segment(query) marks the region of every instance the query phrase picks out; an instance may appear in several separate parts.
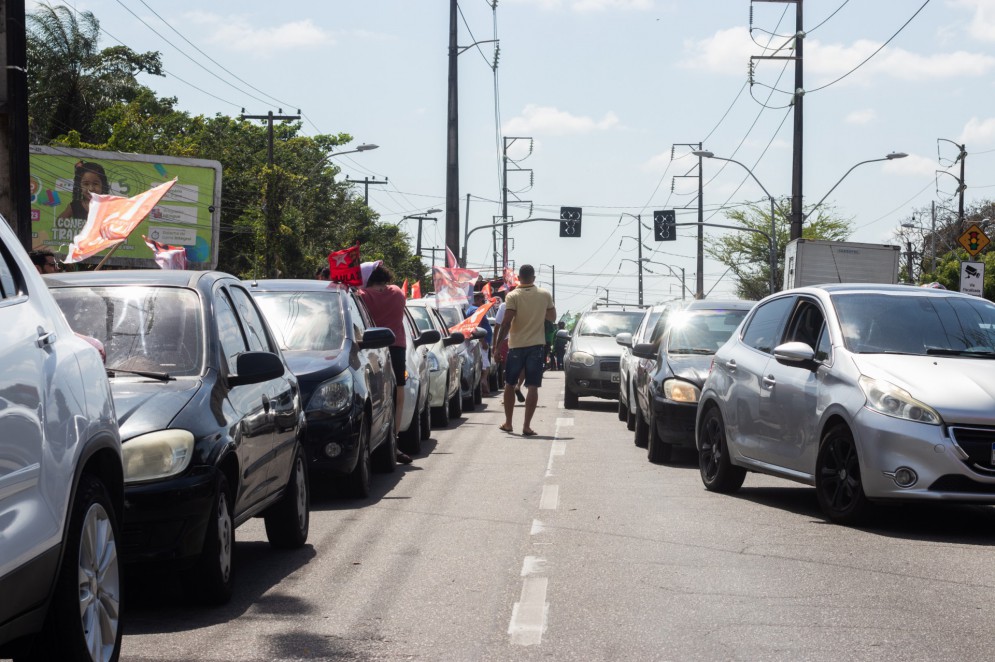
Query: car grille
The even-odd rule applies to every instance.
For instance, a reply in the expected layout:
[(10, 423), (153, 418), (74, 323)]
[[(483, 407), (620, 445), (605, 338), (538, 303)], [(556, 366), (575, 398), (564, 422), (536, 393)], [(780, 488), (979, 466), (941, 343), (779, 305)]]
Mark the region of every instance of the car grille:
[(965, 463), (990, 471), (995, 470), (992, 461), (992, 446), (995, 441), (995, 428), (981, 427), (951, 427), (950, 431), (956, 443), (968, 454), (969, 458)]
[(600, 370), (604, 372), (620, 372), (620, 361), (602, 361), (600, 364)]

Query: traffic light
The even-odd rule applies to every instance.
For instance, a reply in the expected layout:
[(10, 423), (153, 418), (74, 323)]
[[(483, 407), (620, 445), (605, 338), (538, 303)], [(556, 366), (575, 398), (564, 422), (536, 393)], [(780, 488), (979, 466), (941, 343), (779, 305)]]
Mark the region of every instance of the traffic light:
[(581, 233), (582, 208), (574, 207), (561, 207), (560, 214), (560, 229), (559, 236), (564, 237), (579, 238)]
[(676, 230), (675, 210), (659, 210), (653, 212), (654, 228), (654, 239), (657, 241), (665, 241), (676, 240), (677, 235)]

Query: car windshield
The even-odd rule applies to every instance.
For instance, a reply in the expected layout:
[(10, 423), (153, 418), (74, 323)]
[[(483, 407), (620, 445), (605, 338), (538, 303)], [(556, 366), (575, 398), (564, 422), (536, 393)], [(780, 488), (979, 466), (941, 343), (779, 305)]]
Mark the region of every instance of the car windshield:
[(51, 292), (74, 331), (97, 339), (104, 345), (107, 369), (113, 369), (167, 373), (171, 376), (201, 375), (204, 352), (203, 329), (200, 300), (196, 292), (183, 288), (160, 286), (55, 287)]
[(583, 336), (598, 336), (613, 337), (619, 333), (634, 333), (645, 314), (643, 311), (599, 311), (585, 314), (581, 320), (576, 334)]
[(430, 313), (425, 307), (419, 306), (409, 306), (408, 309), (414, 319), (419, 331), (426, 331), (434, 329)]
[(729, 338), (749, 311), (735, 309), (731, 310), (711, 309), (682, 312), (671, 316), (669, 328), (670, 332), (667, 349), (669, 354), (693, 354), (710, 355), (715, 353)]
[(345, 325), (339, 293), (335, 291), (279, 291), (275, 292), (255, 292), (254, 296), (277, 338), (281, 348), (286, 351), (327, 351), (341, 349), (346, 336)]
[(995, 304), (984, 299), (955, 296), (931, 296), (866, 293), (842, 293), (831, 296), (839, 319), (847, 349), (857, 353), (891, 353), (921, 355), (972, 355), (995, 356)]

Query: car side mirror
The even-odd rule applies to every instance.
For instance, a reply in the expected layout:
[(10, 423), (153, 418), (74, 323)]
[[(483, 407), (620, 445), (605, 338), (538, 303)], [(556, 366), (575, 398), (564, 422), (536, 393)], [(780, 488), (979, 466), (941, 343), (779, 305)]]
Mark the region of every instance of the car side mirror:
[(443, 340), (444, 346), (449, 346), (454, 345), (461, 344), (465, 342), (465, 338), (462, 333), (454, 332), (444, 339)]
[(248, 351), (238, 355), (236, 359), (236, 374), (229, 375), (227, 380), (230, 387), (259, 383), (284, 376), (285, 370), (284, 364), (280, 357), (274, 353), (261, 351)]
[(476, 327), (471, 335), (472, 338), (477, 340), (486, 338), (488, 332), (484, 328), (480, 327)]
[(638, 358), (645, 359), (656, 359), (659, 347), (656, 343), (638, 343), (632, 346), (632, 355)]
[(556, 332), (556, 337), (569, 340), (571, 336), (571, 332), (565, 329), (561, 329)]
[(372, 327), (365, 330), (359, 344), (360, 349), (376, 349), (391, 346), (395, 341), (395, 335), (391, 329), (384, 327)]
[(616, 334), (615, 339), (617, 344), (622, 346), (631, 348), (633, 347), (632, 340), (632, 334), (627, 332), (624, 332)]
[(437, 330), (431, 329), (422, 332), (418, 337), (414, 339), (413, 343), (415, 347), (418, 347), (429, 344), (435, 344), (441, 340), (441, 333)]
[(807, 364), (812, 364), (815, 360), (815, 350), (806, 343), (800, 342), (789, 342), (780, 345), (774, 348), (773, 353), (774, 358), (780, 363), (799, 367), (803, 367)]

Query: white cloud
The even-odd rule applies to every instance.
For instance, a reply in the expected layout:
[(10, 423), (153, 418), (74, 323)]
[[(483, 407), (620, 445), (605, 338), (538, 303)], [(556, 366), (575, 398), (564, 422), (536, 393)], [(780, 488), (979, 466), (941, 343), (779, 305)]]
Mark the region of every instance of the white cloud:
[(919, 177), (924, 175), (931, 176), (939, 167), (935, 159), (925, 157), (910, 153), (907, 157), (888, 161), (881, 164), (884, 171), (891, 174), (904, 175), (909, 175)]
[(980, 119), (973, 116), (965, 126), (958, 141), (963, 144), (976, 143), (980, 143), (989, 144), (995, 141), (995, 118)]
[(869, 123), (876, 119), (876, 111), (872, 109), (864, 109), (853, 111), (846, 116), (845, 121), (850, 124), (864, 125)]
[(208, 28), (211, 43), (219, 45), (233, 51), (267, 54), (279, 51), (304, 49), (335, 43), (330, 33), (315, 25), (310, 19), (306, 19), (256, 28), (243, 16), (222, 16), (206, 12), (193, 12), (185, 15), (185, 20)]
[(980, 41), (995, 41), (995, 0), (953, 0), (951, 4), (958, 7), (963, 7), (969, 10), (973, 10), (973, 15), (968, 26), (968, 32), (970, 36)]
[(505, 122), (503, 129), (507, 134), (536, 134), (555, 135), (584, 134), (614, 128), (618, 123), (618, 117), (612, 112), (607, 112), (603, 118), (598, 120), (589, 117), (575, 116), (552, 107), (547, 107), (530, 104), (525, 107), (520, 115)]
[(681, 66), (691, 69), (702, 69), (718, 73), (738, 74), (742, 75), (746, 68), (750, 55), (758, 53), (759, 49), (751, 39), (747, 29), (739, 27), (718, 31), (714, 36), (699, 40), (685, 40), (684, 45), (686, 56), (681, 62)]

